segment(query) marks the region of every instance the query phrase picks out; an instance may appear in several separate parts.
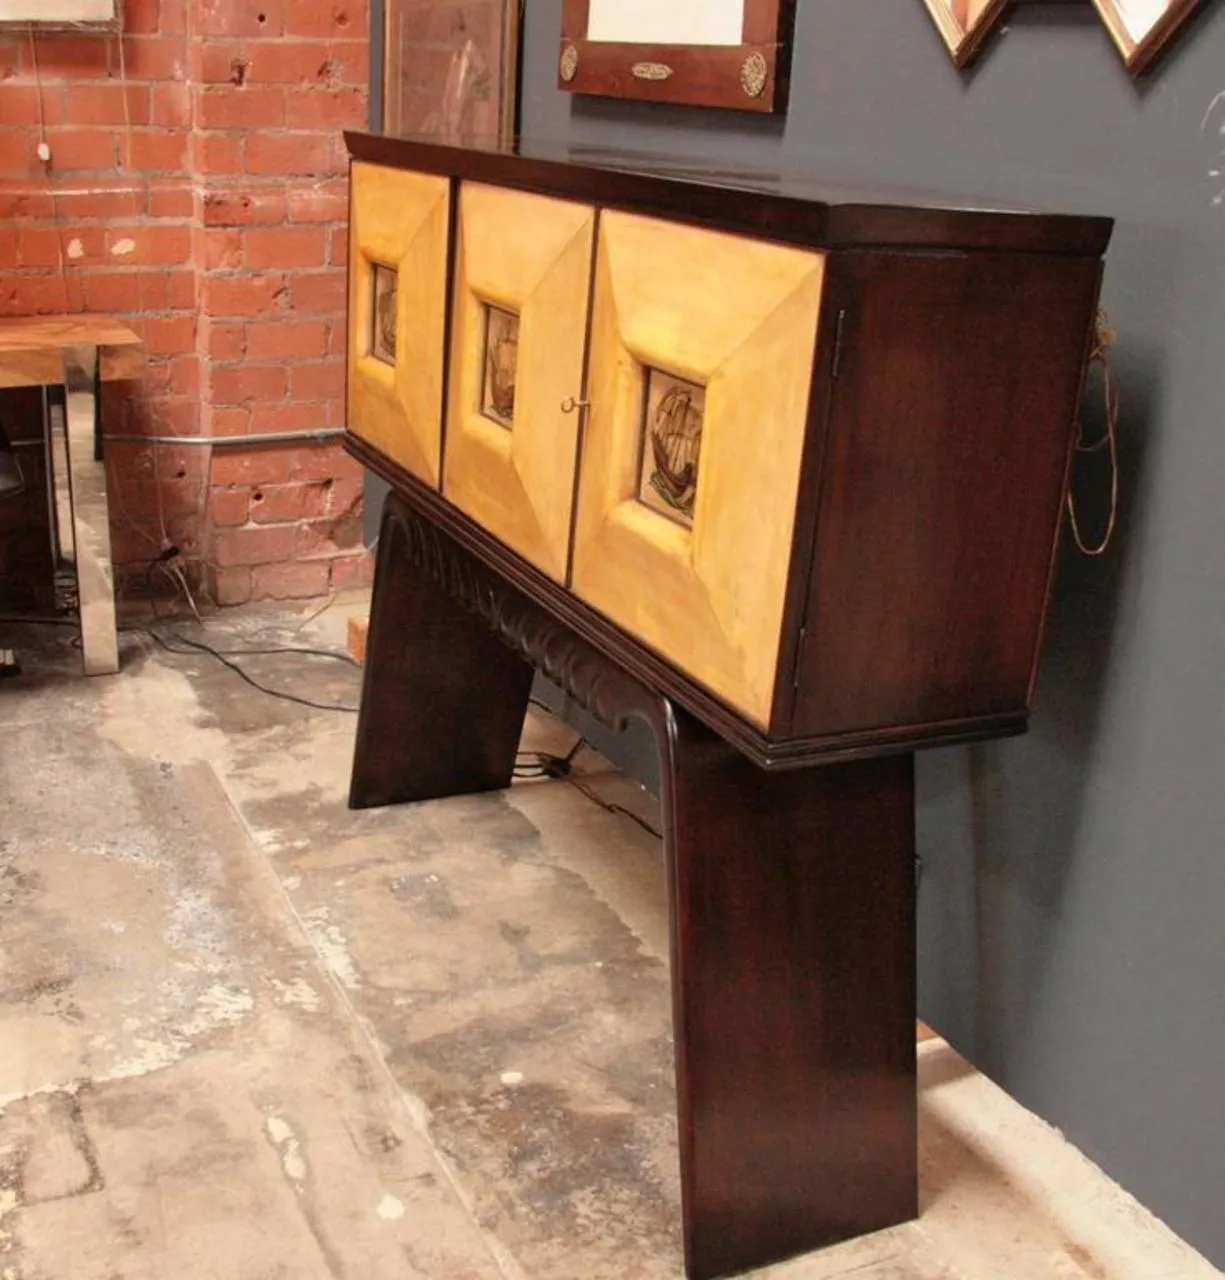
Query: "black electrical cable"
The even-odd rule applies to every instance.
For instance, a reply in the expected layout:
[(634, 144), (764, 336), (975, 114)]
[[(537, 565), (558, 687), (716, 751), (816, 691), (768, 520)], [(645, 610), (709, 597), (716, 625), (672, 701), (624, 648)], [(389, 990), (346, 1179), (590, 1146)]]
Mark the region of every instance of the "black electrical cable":
[(627, 808), (605, 800), (592, 789), (570, 774), (565, 780), (588, 799), (610, 813), (626, 817), (634, 822), (645, 831), (656, 839), (663, 839), (663, 833), (655, 828), (644, 819)]
[[(357, 714), (359, 707), (343, 704), (317, 701), (263, 684), (231, 658), (242, 656), (268, 656), (276, 654), (295, 654), (326, 658), (360, 666), (349, 654), (331, 650), (291, 646), (275, 646), (237, 650), (219, 650), (173, 631), (169, 632), (171, 639), (187, 647), (186, 651), (173, 645), (154, 628), (133, 624), (122, 624), (119, 629), (122, 633), (147, 635), (166, 652), (179, 656), (190, 657), (195, 652), (201, 652), (213, 658), (257, 690), (267, 695), (312, 709)], [(0, 623), (78, 627), (78, 623), (71, 619), (12, 616), (0, 616)]]
[[(267, 695), (312, 709), (357, 714), (360, 708), (344, 704), (319, 702), (264, 685), (231, 659), (244, 656), (299, 655), (327, 658), (360, 668), (361, 664), (349, 654), (338, 651), (298, 646), (273, 646), (232, 650), (221, 650), (173, 631), (169, 632), (171, 639), (188, 647), (188, 651), (176, 648), (153, 628), (132, 624), (125, 624), (120, 627), (121, 632), (147, 635), (165, 651), (177, 656), (192, 656), (193, 652), (201, 652), (213, 658), (257, 690)], [(662, 839), (662, 833), (629, 809), (605, 800), (573, 775), (573, 762), (587, 744), (581, 736), (565, 756), (533, 751), (518, 753), (513, 777), (520, 780), (564, 780), (595, 804), (611, 814), (627, 817), (653, 837)], [(76, 628), (79, 624), (73, 619), (0, 615), (0, 624), (63, 626)], [(531, 703), (552, 714), (554, 710), (533, 697)]]
[(515, 776), (526, 779), (563, 779), (570, 773), (574, 760), (586, 744), (581, 736), (565, 757), (542, 752), (519, 752), (519, 760), (530, 759), (532, 763), (516, 763)]
[(265, 656), (276, 655), (304, 655), (332, 659), (360, 669), (362, 664), (346, 652), (301, 646), (274, 646), (255, 648), (229, 649), (217, 649), (170, 630), (169, 635), (173, 640), (219, 657)]
[[(189, 647), (189, 652), (175, 648), (153, 629), (142, 627), (124, 627), (125, 630), (138, 631), (149, 636), (167, 652), (181, 656), (191, 656), (190, 650), (202, 652), (213, 658), (258, 691), (283, 700), (312, 709), (355, 714), (359, 712), (359, 707), (338, 703), (327, 703), (307, 698), (263, 684), (237, 663), (231, 660), (231, 655), (250, 654), (255, 657), (259, 651), (220, 651), (202, 642), (192, 640), (175, 632), (170, 633), (173, 639)], [(269, 648), (262, 653), (284, 652), (308, 653), (340, 660), (348, 657), (328, 650), (278, 649)]]
[(578, 780), (573, 771), (573, 763), (578, 754), (586, 745), (585, 740), (580, 738), (565, 757), (536, 752), (520, 753), (521, 757), (535, 757), (536, 763), (532, 765), (516, 765), (515, 777), (524, 780), (535, 780), (550, 779), (566, 781), (592, 802), (611, 814), (627, 817), (656, 839), (663, 839), (662, 833), (638, 815), (625, 807), (605, 800), (593, 789)]

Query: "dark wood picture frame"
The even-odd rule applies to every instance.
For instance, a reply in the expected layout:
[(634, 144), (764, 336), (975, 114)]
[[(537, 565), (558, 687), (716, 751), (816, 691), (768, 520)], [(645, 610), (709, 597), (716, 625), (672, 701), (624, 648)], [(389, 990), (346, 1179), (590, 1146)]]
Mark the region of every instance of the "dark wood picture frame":
[(558, 70), (558, 87), (579, 94), (736, 109), (768, 114), (786, 111), (796, 0), (745, 0), (741, 42), (736, 45), (619, 43), (589, 40), (590, 0), (564, 0)]

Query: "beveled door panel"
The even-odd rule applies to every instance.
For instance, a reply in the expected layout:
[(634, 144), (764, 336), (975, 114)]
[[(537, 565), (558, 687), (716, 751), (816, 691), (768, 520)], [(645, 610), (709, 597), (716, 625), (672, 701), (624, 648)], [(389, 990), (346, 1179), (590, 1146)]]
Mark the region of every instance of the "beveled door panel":
[(823, 255), (609, 211), (602, 216), (597, 248), (588, 395), (591, 403), (582, 459), (575, 538), (573, 584), (576, 593), (762, 726), (769, 722), (779, 649), (824, 270)]
[(575, 406), (581, 399), (595, 219), (592, 207), (479, 185), (465, 185), (460, 192), (452, 323), (450, 389), (444, 469), (444, 495), (467, 514), (553, 578), (563, 582), (568, 562), (580, 414)]
[(416, 476), (436, 488), (440, 482), (447, 259), (450, 212), (450, 183), (446, 178), (354, 162), (351, 172), (348, 365), (348, 428)]

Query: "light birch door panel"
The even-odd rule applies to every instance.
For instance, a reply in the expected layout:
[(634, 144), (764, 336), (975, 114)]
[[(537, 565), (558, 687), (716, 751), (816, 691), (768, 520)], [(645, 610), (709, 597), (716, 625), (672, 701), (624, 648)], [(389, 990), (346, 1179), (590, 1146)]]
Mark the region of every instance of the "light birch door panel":
[(349, 429), (434, 488), (440, 485), (448, 245), (451, 189), (449, 179), (355, 162), (352, 167), (349, 288)]
[(769, 722), (778, 659), (824, 270), (823, 255), (613, 212), (601, 217), (596, 260), (588, 397), (591, 402), (583, 450), (576, 521), (573, 584), (575, 593), (763, 726)]
[(557, 581), (564, 581), (568, 564), (580, 415), (573, 407), (582, 397), (585, 339), (596, 211), (588, 206), (477, 185), (465, 185), (460, 192), (453, 306), (450, 388), (444, 470), (444, 495), (463, 511)]

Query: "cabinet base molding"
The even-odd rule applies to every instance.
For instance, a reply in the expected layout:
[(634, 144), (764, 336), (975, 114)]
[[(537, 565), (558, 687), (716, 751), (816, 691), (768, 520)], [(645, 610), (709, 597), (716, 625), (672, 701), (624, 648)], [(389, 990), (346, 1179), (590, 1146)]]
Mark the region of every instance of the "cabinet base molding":
[(928, 725), (889, 726), (864, 733), (785, 738), (770, 735), (646, 646), (638, 642), (517, 555), (413, 475), (356, 436), (345, 437), (345, 449), (383, 479), (434, 527), (493, 571), (495, 578), (512, 585), (600, 653), (610, 653), (622, 670), (687, 707), (702, 722), (729, 741), (760, 769), (769, 772), (897, 753), (909, 753), (921, 747), (944, 746), (1019, 735), (1027, 731), (1028, 712), (1012, 712)]

